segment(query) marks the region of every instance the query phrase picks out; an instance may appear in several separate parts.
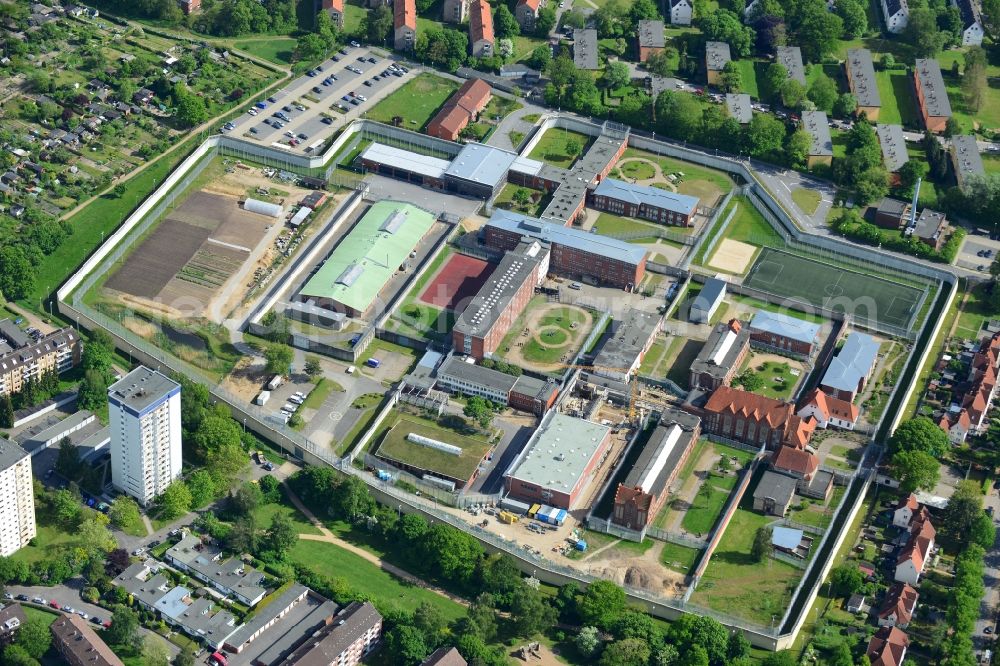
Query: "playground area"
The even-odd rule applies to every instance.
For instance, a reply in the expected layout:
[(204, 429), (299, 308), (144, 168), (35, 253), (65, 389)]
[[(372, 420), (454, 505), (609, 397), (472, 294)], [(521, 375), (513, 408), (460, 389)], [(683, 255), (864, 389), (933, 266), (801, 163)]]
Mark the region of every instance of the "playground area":
[(546, 296), (538, 295), (533, 298), (514, 324), (501, 344), (500, 350), (506, 361), (540, 372), (550, 372), (559, 370), (562, 364), (570, 363), (594, 326), (595, 318), (592, 312), (582, 307), (547, 300)]

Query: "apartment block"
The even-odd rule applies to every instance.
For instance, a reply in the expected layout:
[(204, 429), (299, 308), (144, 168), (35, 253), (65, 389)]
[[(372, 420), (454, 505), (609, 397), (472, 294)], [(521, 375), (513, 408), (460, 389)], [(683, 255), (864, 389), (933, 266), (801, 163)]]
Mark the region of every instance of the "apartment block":
[(36, 536), (35, 510), (33, 496), (32, 464), (30, 455), (15, 443), (0, 437), (0, 556), (10, 556), (24, 546)]
[(132, 496), (143, 506), (147, 506), (180, 476), (182, 459), (181, 440), (180, 385), (159, 372), (141, 366), (108, 388), (111, 443), (112, 482), (115, 488)]
[(35, 340), (8, 319), (0, 321), (0, 395), (10, 395), (20, 392), (28, 380), (37, 381), (45, 374), (51, 371), (62, 373), (71, 369), (80, 362), (81, 346), (78, 333), (70, 328), (62, 329), (41, 337)]

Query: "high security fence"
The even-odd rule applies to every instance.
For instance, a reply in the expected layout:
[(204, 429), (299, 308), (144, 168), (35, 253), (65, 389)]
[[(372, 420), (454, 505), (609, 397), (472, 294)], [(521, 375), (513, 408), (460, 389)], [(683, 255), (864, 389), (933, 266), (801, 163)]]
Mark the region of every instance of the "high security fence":
[[(435, 505), (434, 500), (410, 494), (353, 467), (349, 461), (339, 459), (331, 448), (314, 442), (274, 420), (261, 409), (226, 391), (194, 366), (170, 356), (83, 302), (82, 295), (96, 283), (92, 274), (141, 223), (164, 202), (173, 188), (180, 192), (198, 161), (222, 145), (226, 153), (308, 174), (332, 169), (331, 159), (355, 133), (374, 124), (369, 121), (355, 121), (322, 155), (308, 158), (226, 136), (214, 136), (198, 147), (57, 292), (60, 312), (83, 328), (106, 330), (120, 349), (146, 365), (186, 376), (206, 387), (214, 398), (228, 404), (234, 417), (246, 426), (308, 464), (326, 464), (363, 480), (379, 502), (472, 532), (489, 552), (506, 552), (522, 571), (532, 571), (537, 578), (556, 585), (573, 582), (586, 585), (594, 577), (548, 560), (490, 532), (473, 526)], [(690, 611), (715, 618), (732, 628), (740, 630), (756, 646), (769, 650), (789, 648), (806, 617), (805, 610), (813, 603), (823, 577), (832, 565), (832, 558), (822, 556), (838, 547), (847, 532), (842, 526), (850, 522), (860, 506), (859, 494), (865, 491), (873, 476), (856, 476), (794, 595), (782, 623), (766, 627), (682, 600), (662, 598), (649, 590), (624, 586), (630, 599), (655, 615), (670, 620)], [(881, 269), (919, 275), (949, 286), (953, 298), (956, 277), (942, 268), (857, 246), (843, 239), (814, 236), (804, 233), (757, 179), (747, 164), (724, 155), (715, 155), (632, 132), (629, 138), (630, 145), (728, 172), (750, 183), (750, 190), (791, 240), (809, 247), (810, 252), (824, 251), (853, 261), (879, 265)], [(558, 116), (559, 125), (591, 135), (600, 135), (605, 126), (570, 117)], [(931, 335), (941, 323), (929, 317), (921, 332), (923, 336)], [(575, 374), (567, 371), (569, 382)], [(892, 399), (897, 399), (898, 385)]]

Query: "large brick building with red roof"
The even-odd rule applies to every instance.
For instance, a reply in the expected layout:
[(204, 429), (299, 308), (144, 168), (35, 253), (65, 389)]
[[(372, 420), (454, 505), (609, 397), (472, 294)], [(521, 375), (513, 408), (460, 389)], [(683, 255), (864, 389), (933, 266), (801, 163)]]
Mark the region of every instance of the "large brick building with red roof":
[(816, 419), (803, 418), (795, 414), (795, 408), (793, 404), (726, 386), (721, 386), (713, 392), (702, 408), (705, 431), (715, 435), (753, 445), (765, 445), (772, 450), (784, 445), (802, 449), (807, 445), (816, 427)]
[(905, 630), (911, 620), (916, 608), (919, 594), (915, 588), (906, 583), (897, 582), (891, 586), (882, 605), (877, 613), (879, 627), (898, 627)]
[[(427, 127), (427, 134), (450, 141), (456, 141), (464, 128), (468, 126), (489, 103), (492, 98), (492, 87), (482, 79), (475, 78), (468, 80), (457, 90), (436, 115), (432, 118)], [(492, 24), (490, 28), (492, 33)]]

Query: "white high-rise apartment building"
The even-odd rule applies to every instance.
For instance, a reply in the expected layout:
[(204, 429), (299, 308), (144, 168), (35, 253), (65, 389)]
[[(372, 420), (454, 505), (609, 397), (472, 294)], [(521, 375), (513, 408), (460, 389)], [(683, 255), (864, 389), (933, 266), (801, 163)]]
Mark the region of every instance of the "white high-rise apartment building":
[(13, 442), (0, 437), (0, 556), (11, 556), (36, 536), (36, 529), (31, 458), (29, 454)]
[(115, 488), (133, 497), (143, 506), (147, 506), (180, 476), (182, 463), (180, 385), (159, 372), (140, 366), (110, 387), (108, 391), (111, 440), (112, 481)]

